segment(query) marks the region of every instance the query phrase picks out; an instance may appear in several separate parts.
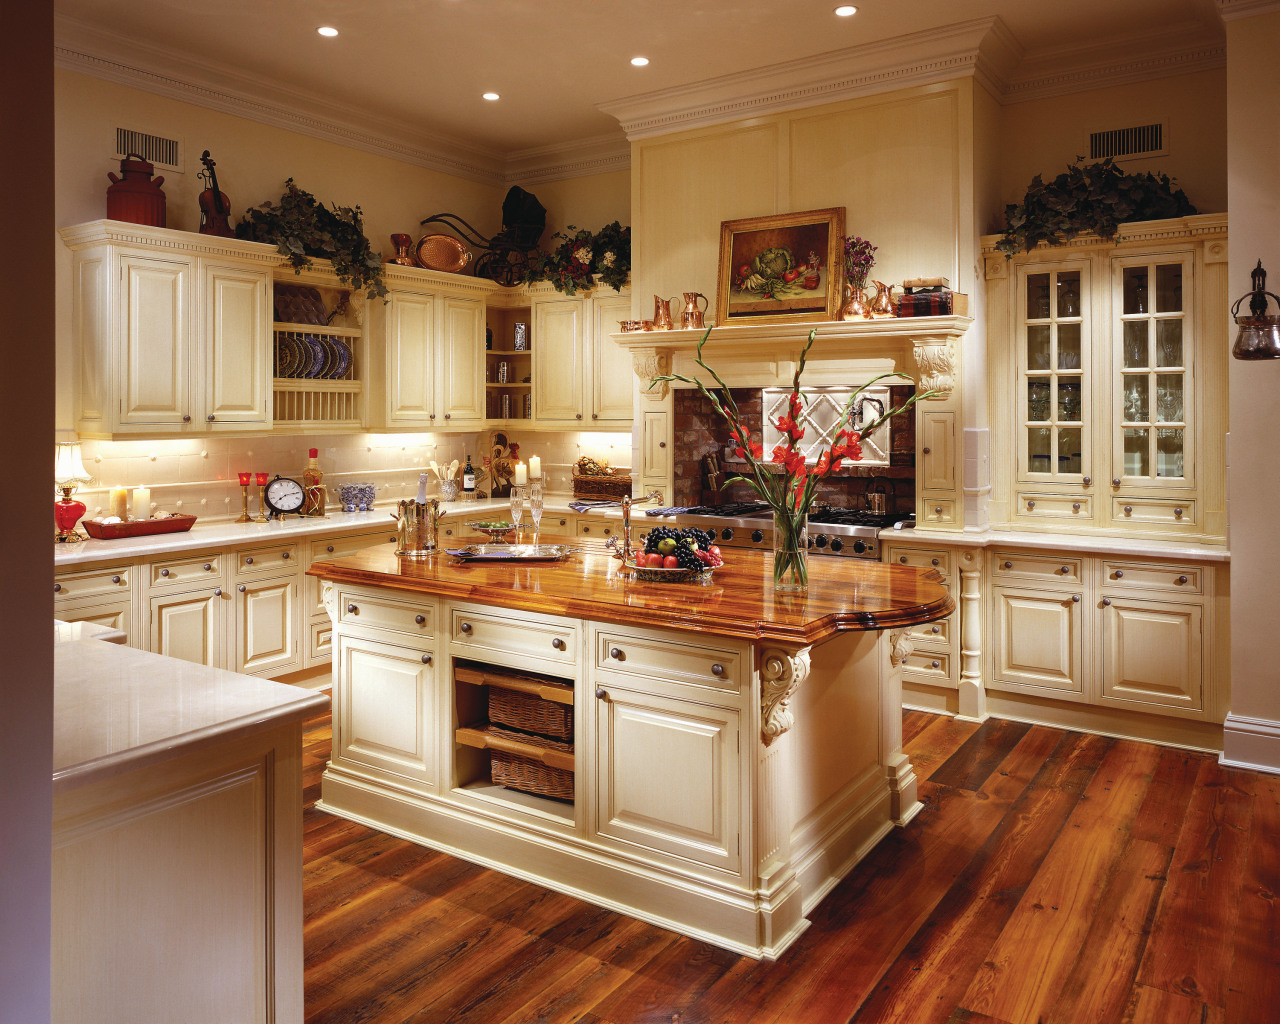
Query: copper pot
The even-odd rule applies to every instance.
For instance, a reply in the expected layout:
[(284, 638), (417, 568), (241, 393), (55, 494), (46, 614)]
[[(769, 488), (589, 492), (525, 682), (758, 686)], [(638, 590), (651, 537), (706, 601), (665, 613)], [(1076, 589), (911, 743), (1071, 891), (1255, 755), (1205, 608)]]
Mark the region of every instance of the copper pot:
[(112, 183), (107, 190), (107, 215), (109, 219), (160, 227), (166, 227), (166, 197), (160, 186), (165, 182), (163, 176), (152, 179), (154, 166), (140, 155), (131, 153), (121, 161), (122, 178), (109, 171), (108, 176)]

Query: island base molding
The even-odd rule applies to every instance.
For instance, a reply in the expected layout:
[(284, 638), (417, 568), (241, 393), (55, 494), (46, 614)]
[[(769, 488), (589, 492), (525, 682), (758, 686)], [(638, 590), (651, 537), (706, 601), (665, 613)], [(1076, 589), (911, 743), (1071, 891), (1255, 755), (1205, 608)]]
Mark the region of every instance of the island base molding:
[(1223, 751), (1219, 761), (1225, 766), (1250, 769), (1273, 773), (1280, 773), (1280, 721), (1227, 714), (1223, 729)]

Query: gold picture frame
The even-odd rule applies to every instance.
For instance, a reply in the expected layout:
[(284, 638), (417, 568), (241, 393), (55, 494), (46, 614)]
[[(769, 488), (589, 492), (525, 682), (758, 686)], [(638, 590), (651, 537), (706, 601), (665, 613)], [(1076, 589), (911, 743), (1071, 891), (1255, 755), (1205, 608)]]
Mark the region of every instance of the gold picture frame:
[(716, 309), (717, 325), (754, 323), (834, 320), (842, 303), (844, 207), (726, 221), (722, 222)]

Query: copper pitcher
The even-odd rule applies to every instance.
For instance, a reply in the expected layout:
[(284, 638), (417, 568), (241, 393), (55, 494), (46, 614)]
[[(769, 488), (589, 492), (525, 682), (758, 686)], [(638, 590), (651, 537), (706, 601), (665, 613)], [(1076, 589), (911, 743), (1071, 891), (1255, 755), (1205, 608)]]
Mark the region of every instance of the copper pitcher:
[(875, 318), (893, 317), (897, 315), (892, 294), (894, 284), (886, 285), (880, 281), (873, 280), (872, 283), (877, 290), (871, 301), (870, 315)]
[[(685, 329), (700, 329), (704, 327), (704, 311), (709, 305), (709, 301), (703, 293), (693, 292), (683, 292), (685, 307), (681, 314), (681, 327)], [(700, 309), (697, 303), (699, 298), (705, 305)]]
[(673, 326), (670, 308), (671, 299), (666, 299), (655, 295), (655, 310), (653, 320), (653, 330), (670, 330)]

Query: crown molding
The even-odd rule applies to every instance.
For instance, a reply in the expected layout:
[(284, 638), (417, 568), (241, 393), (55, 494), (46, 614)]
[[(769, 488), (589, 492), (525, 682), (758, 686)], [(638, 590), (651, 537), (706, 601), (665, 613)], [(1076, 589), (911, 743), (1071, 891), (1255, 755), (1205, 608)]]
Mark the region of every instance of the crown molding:
[(507, 155), (505, 170), (506, 183), (525, 185), (629, 170), (631, 153), (629, 143), (622, 134), (608, 134), (561, 144), (515, 151)]
[(1241, 18), (1280, 12), (1280, 2), (1276, 0), (1217, 0), (1218, 11), (1224, 22)]
[[(1131, 244), (1147, 245), (1170, 242), (1206, 239), (1216, 237), (1225, 238), (1228, 225), (1228, 214), (1219, 212), (1156, 220), (1127, 222), (1119, 225), (1116, 238), (1108, 240), (1091, 233), (1084, 233), (1060, 245), (1052, 246), (1042, 242), (1033, 251), (1110, 248)], [(996, 246), (1002, 237), (999, 233), (980, 236), (981, 251), (984, 257), (997, 257), (1004, 262), (1006, 254)]]

